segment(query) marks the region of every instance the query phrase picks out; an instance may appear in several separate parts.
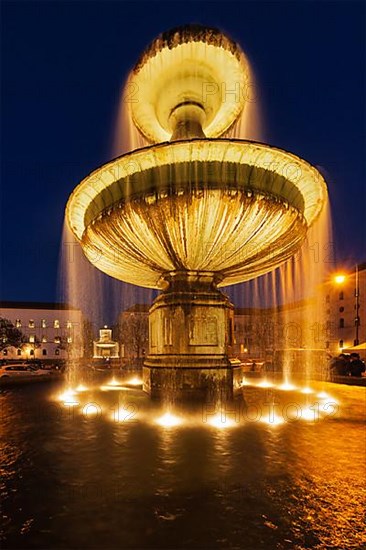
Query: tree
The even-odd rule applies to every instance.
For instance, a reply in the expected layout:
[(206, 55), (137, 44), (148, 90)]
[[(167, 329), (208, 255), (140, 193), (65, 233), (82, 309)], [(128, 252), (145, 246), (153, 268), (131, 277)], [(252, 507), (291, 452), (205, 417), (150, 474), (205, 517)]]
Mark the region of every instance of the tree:
[(124, 344), (126, 355), (132, 358), (140, 358), (144, 356), (148, 346), (148, 318), (145, 314), (135, 313), (131, 313), (127, 318), (123, 319), (119, 330), (118, 339)]
[(10, 320), (5, 318), (0, 318), (0, 350), (10, 346), (13, 346), (17, 348), (24, 342), (26, 337), (23, 334), (18, 328), (16, 328)]
[(83, 356), (88, 359), (92, 358), (93, 356), (93, 341), (95, 340), (95, 336), (93, 323), (92, 323), (88, 320), (84, 320), (83, 323)]

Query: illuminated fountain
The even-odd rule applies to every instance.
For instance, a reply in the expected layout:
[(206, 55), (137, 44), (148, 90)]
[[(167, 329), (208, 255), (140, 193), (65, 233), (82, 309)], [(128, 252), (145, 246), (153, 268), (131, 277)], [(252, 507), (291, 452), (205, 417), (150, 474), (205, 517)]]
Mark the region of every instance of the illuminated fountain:
[[(271, 271), (293, 256), (302, 245), (308, 229), (318, 217), (327, 197), (325, 181), (316, 169), (293, 154), (264, 144), (225, 137), (246, 108), (245, 89), (249, 76), (249, 65), (239, 46), (217, 30), (194, 26), (179, 28), (158, 37), (144, 53), (131, 73), (128, 83), (132, 94), (130, 110), (134, 125), (151, 145), (120, 156), (97, 169), (84, 179), (71, 195), (67, 207), (67, 222), (91, 263), (107, 274), (122, 281), (162, 291), (151, 307), (149, 315), (149, 352), (143, 368), (144, 390), (154, 397), (160, 397), (168, 386), (178, 397), (204, 394), (212, 384), (232, 392), (234, 369), (240, 365), (231, 354), (233, 339), (233, 306), (219, 288), (249, 280)], [(235, 88), (239, 93), (227, 94)]]

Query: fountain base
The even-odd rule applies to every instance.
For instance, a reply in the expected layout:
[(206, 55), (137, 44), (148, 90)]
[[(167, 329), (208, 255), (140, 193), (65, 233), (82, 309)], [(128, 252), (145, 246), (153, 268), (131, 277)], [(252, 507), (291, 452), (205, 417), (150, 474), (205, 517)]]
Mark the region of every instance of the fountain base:
[(169, 396), (174, 401), (192, 401), (211, 402), (213, 403), (231, 401), (234, 396), (235, 379), (241, 371), (241, 367), (236, 365), (225, 368), (201, 368), (199, 364), (191, 368), (185, 367), (169, 368), (143, 366), (143, 390), (150, 395), (152, 399), (165, 400), (169, 401)]
[(217, 289), (217, 274), (206, 272), (177, 272), (166, 274), (163, 280), (164, 291), (154, 302), (149, 313), (149, 354), (145, 361), (143, 371), (144, 391), (154, 398), (171, 395), (176, 399), (193, 398), (201, 398), (210, 394), (217, 394), (233, 395), (233, 369), (241, 364), (237, 360), (230, 358), (231, 347), (233, 343), (233, 329), (234, 307), (226, 296)]

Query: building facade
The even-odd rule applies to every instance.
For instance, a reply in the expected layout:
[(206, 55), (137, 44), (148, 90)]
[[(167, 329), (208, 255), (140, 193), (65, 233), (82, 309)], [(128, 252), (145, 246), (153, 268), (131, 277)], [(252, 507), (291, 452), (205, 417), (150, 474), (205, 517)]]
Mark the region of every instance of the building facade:
[(339, 353), (355, 346), (365, 344), (366, 340), (366, 263), (363, 263), (350, 270), (339, 271), (324, 284), (323, 295), (323, 306), (326, 313), (326, 320), (328, 335), (328, 341), (329, 347), (332, 353)]
[(0, 318), (10, 321), (13, 326), (21, 332), (21, 340), (17, 346), (7, 344), (6, 330), (1, 335), (1, 354), (2, 358), (23, 360), (36, 359), (52, 360), (83, 356), (83, 327), (84, 319), (81, 311), (62, 303), (26, 302), (19, 302), (1, 301), (0, 306)]

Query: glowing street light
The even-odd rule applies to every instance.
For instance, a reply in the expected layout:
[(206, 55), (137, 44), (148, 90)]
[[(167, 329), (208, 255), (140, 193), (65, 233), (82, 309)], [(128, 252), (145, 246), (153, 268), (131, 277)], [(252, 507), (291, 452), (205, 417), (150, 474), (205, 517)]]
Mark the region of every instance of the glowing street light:
[(334, 282), (337, 284), (343, 284), (345, 282), (346, 278), (347, 277), (343, 274), (338, 274), (334, 276)]

